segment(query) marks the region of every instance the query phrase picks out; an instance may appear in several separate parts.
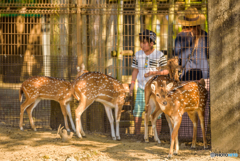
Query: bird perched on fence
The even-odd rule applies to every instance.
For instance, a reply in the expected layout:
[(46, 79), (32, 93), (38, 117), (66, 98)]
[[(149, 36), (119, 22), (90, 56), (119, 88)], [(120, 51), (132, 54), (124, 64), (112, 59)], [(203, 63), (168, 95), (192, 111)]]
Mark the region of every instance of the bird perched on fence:
[(58, 129), (57, 136), (59, 134), (63, 142), (67, 142), (72, 138), (73, 134), (73, 131), (72, 133), (71, 131), (69, 136), (66, 129), (63, 129), (64, 127), (65, 126), (61, 127), (61, 124), (60, 124)]

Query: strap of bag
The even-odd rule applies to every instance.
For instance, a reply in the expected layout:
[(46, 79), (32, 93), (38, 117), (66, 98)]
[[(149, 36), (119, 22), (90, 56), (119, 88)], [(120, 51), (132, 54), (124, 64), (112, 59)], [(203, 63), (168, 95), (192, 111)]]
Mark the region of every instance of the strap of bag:
[(195, 44), (194, 43), (194, 47), (191, 54), (188, 55), (188, 59), (184, 66), (183, 67), (184, 69), (186, 65), (190, 60), (191, 56), (195, 56), (193, 55), (196, 48), (198, 44), (199, 37), (198, 37)]

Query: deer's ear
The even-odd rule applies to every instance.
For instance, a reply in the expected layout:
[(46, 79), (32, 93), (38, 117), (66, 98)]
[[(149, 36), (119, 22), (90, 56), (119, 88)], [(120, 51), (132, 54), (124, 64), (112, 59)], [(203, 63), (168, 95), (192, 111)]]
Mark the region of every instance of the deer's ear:
[(81, 65), (81, 69), (82, 71), (85, 70), (85, 66), (83, 62)]
[(152, 92), (155, 94), (157, 83), (155, 80), (151, 85)]
[(173, 83), (172, 82), (170, 83), (166, 86), (166, 90), (169, 91), (170, 91), (173, 86)]
[(77, 72), (80, 72), (80, 68), (77, 64), (76, 66)]

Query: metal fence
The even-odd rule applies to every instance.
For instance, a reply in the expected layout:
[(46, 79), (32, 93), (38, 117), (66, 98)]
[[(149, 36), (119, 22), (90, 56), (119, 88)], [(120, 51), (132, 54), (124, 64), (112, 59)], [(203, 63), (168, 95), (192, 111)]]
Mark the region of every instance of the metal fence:
[[(4, 0), (0, 2), (0, 121), (8, 125), (18, 126), (19, 122), (20, 105), (18, 93), (22, 82), (31, 76), (40, 75), (63, 78), (71, 82), (77, 74), (76, 65), (84, 63), (89, 71), (99, 71), (107, 74), (111, 73), (113, 77), (125, 83), (130, 83), (131, 79), (132, 69), (131, 64), (135, 53), (140, 50), (140, 43), (138, 34), (146, 29), (156, 32), (157, 38), (154, 48), (164, 53), (167, 58), (177, 55), (175, 43), (177, 36), (183, 29), (183, 25), (179, 23), (177, 17), (185, 14), (185, 9), (190, 6), (195, 6), (200, 14), (207, 16), (206, 0), (152, 0), (54, 0)], [(83, 125), (85, 130), (91, 131), (110, 132), (110, 127), (103, 106), (99, 103), (94, 103), (83, 115)], [(57, 104), (52, 101), (47, 100), (43, 100), (35, 109), (33, 113), (35, 124), (37, 128), (49, 128), (54, 122), (58, 126), (56, 118), (51, 118), (52, 113), (59, 108)], [(134, 134), (134, 121), (132, 113), (134, 106), (134, 98), (129, 105), (124, 106), (121, 119), (120, 126), (122, 134)], [(184, 116), (180, 130), (180, 139), (186, 139), (191, 140), (192, 136), (192, 124), (187, 117)], [(162, 122), (161, 138), (169, 137), (169, 128), (163, 115)], [(210, 110), (208, 101), (206, 116), (207, 134), (210, 139)], [(26, 113), (24, 115), (24, 128), (30, 128), (28, 117)], [(207, 31), (208, 27), (207, 20), (200, 25), (203, 30)], [(73, 115), (78, 103), (76, 101), (71, 103)], [(201, 129), (198, 125), (198, 138), (201, 138)], [(209, 88), (209, 79), (206, 79), (208, 90)], [(208, 42), (206, 46), (203, 50), (208, 49)], [(205, 72), (209, 71), (206, 67)], [(197, 57), (198, 60), (203, 58)]]

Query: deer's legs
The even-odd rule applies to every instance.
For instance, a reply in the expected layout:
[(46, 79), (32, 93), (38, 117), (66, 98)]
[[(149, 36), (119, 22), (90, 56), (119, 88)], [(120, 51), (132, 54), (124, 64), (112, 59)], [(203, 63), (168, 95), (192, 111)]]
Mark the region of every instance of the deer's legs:
[(71, 112), (70, 103), (67, 103), (66, 106), (66, 111), (70, 121), (71, 125), (72, 128), (75, 133), (76, 131), (75, 127), (72, 117)]
[[(177, 155), (179, 150), (179, 145), (178, 136), (178, 132), (175, 138), (175, 142), (174, 140), (175, 144), (175, 150), (173, 154)], [(179, 126), (180, 128), (180, 125)]]
[(158, 142), (160, 145), (161, 142), (158, 136), (157, 130), (156, 123), (158, 116), (163, 112), (159, 109), (154, 109), (156, 110), (152, 113), (151, 118), (152, 125), (152, 129), (154, 133), (154, 140)]
[[(169, 116), (165, 114), (166, 119), (168, 123), (170, 130), (170, 142), (172, 142), (172, 138), (171, 135), (172, 137), (173, 127), (174, 125), (172, 121)], [(175, 143), (175, 149), (174, 154), (178, 154), (179, 148), (178, 133), (177, 134), (175, 138), (174, 145)], [(180, 128), (180, 125), (179, 126)]]
[[(172, 134), (171, 139), (170, 151), (168, 157), (171, 158), (173, 154), (173, 149), (175, 141), (177, 141), (176, 138), (178, 134), (178, 132), (182, 119), (183, 118), (177, 117), (177, 119), (172, 122), (174, 122), (173, 126), (173, 130)], [(177, 153), (178, 153), (178, 151), (174, 152)]]
[(21, 110), (20, 113), (20, 120), (19, 124), (20, 130), (23, 130), (23, 125), (22, 127), (23, 122), (23, 118), (24, 112), (26, 109), (27, 107), (28, 109), (28, 105), (29, 106), (35, 102), (35, 99), (30, 99), (26, 98), (26, 100), (21, 104), (20, 109)]
[(193, 133), (192, 146), (190, 147), (195, 148), (196, 147), (196, 143), (197, 133), (197, 127), (198, 119), (197, 114), (194, 110), (193, 112), (187, 112), (189, 117), (191, 120), (193, 124)]
[(112, 112), (112, 109), (109, 107), (105, 105), (103, 106), (105, 106), (105, 110), (107, 114), (110, 124), (111, 128), (111, 133), (113, 141), (114, 140), (116, 140), (115, 132), (114, 127), (114, 120)]
[(173, 128), (173, 126), (169, 117), (169, 116), (165, 114), (166, 119), (168, 123), (170, 131), (170, 141), (171, 143), (171, 139)]
[(198, 111), (199, 119), (200, 119), (200, 123), (202, 131), (204, 146), (205, 149), (208, 148), (207, 141), (206, 142), (205, 128), (205, 122), (204, 117), (205, 119), (204, 115), (205, 117), (205, 110), (201, 110), (203, 111)]
[(83, 98), (82, 98), (79, 104), (79, 105), (75, 111), (76, 119), (76, 133), (79, 138), (83, 138), (81, 137), (86, 135), (85, 134), (82, 127), (81, 118), (82, 113), (92, 104), (94, 100), (87, 100)]
[(61, 107), (61, 110), (64, 118), (65, 128), (68, 130), (66, 131), (70, 131), (68, 124), (67, 116), (66, 107), (62, 102), (59, 102)]
[(145, 107), (145, 110), (147, 108), (149, 109), (145, 112), (144, 127), (145, 127), (144, 134), (144, 138), (145, 142), (149, 142), (148, 129), (148, 124), (149, 118), (151, 111), (150, 107), (151, 109), (150, 105), (149, 107)]
[(122, 106), (124, 105), (119, 105), (115, 108), (115, 112), (116, 124), (116, 138), (117, 140), (121, 140), (120, 135), (119, 129), (119, 125), (121, 114)]
[(34, 131), (37, 131), (35, 126), (34, 123), (32, 116), (32, 113), (34, 109), (41, 100), (42, 99), (36, 99), (35, 102), (30, 105), (26, 110), (28, 114), (29, 119), (31, 126)]

